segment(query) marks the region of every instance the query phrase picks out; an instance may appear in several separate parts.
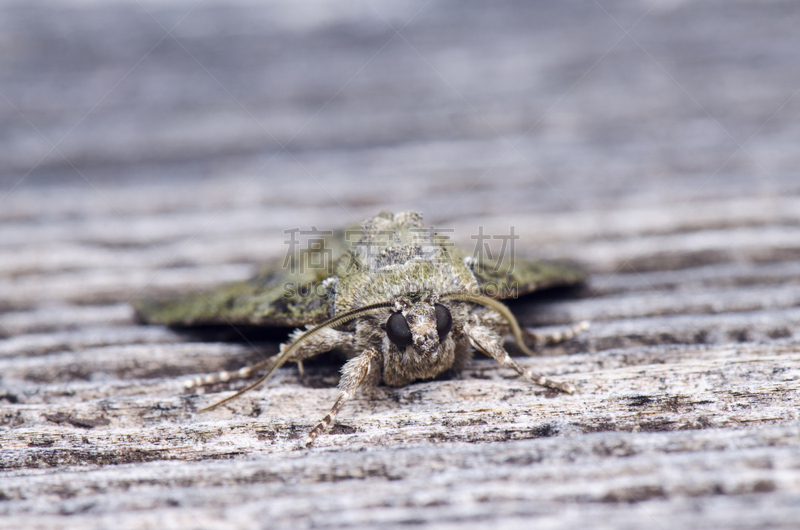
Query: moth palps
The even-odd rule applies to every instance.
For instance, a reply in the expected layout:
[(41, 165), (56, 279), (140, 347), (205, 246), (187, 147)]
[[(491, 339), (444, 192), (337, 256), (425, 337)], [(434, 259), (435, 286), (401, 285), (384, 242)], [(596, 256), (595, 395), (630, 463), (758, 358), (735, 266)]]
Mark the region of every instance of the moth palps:
[[(362, 386), (373, 387), (381, 382), (391, 386), (401, 386), (416, 380), (433, 378), (445, 371), (461, 369), (472, 356), (473, 349), (483, 352), (535, 384), (572, 394), (574, 387), (528, 371), (511, 358), (503, 346), (503, 337), (512, 332), (520, 349), (532, 355), (523, 340), (522, 331), (510, 310), (501, 301), (548, 287), (578, 284), (585, 280), (585, 272), (574, 266), (538, 261), (486, 260), (464, 255), (446, 238), (425, 227), (420, 213), (409, 211), (396, 214), (385, 212), (365, 221), (359, 230), (322, 233), (325, 237), (248, 280), (224, 286), (216, 290), (165, 301), (139, 300), (133, 303), (140, 318), (146, 323), (176, 326), (191, 326), (219, 324), (298, 327), (276, 355), (253, 366), (195, 380), (194, 384), (207, 384), (252, 376), (264, 372), (258, 380), (231, 396), (201, 410), (209, 410), (231, 400), (267, 379), (286, 362), (301, 362), (337, 348), (350, 357), (342, 369), (339, 396), (328, 414), (311, 430), (305, 444), (309, 444), (334, 421), (343, 404)], [(549, 339), (569, 339), (588, 325), (583, 322)]]

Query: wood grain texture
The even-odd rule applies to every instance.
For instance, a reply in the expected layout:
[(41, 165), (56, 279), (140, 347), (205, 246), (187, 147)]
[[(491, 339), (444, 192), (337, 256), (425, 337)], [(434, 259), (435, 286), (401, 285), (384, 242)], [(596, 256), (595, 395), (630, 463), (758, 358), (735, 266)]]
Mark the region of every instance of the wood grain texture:
[[(792, 2), (531, 2), (215, 3), (61, 2), (0, 5), (0, 456), (0, 528), (487, 528), (797, 528), (800, 524), (800, 142), (800, 14)], [(129, 301), (136, 296), (191, 291), (250, 276), (261, 262), (285, 256), (284, 229), (346, 227), (382, 210), (418, 209), (469, 252), (476, 233), (519, 234), (518, 256), (573, 259), (592, 273), (584, 289), (540, 293), (511, 303), (523, 326), (544, 331), (587, 319), (593, 327), (572, 341), (544, 349), (540, 358), (516, 358), (527, 367), (579, 387), (571, 397), (532, 387), (489, 359), (477, 357), (460, 376), (358, 395), (342, 409), (337, 427), (306, 450), (300, 443), (335, 400), (339, 363), (332, 357), (298, 370), (283, 367), (269, 383), (212, 413), (195, 412), (238, 387), (183, 388), (189, 378), (245, 365), (277, 352), (280, 337), (215, 330), (201, 335), (136, 324)]]

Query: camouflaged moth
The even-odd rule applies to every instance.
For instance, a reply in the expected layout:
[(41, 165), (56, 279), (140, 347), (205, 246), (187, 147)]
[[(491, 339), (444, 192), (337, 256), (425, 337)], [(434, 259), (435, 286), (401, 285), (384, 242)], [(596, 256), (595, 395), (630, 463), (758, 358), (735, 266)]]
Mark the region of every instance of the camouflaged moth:
[[(391, 386), (401, 386), (416, 380), (433, 378), (448, 370), (460, 370), (471, 358), (474, 347), (536, 384), (572, 394), (574, 387), (528, 371), (511, 358), (503, 346), (503, 337), (511, 331), (520, 349), (533, 356), (523, 340), (523, 333), (511, 311), (500, 301), (549, 287), (579, 284), (586, 274), (575, 266), (539, 261), (491, 262), (464, 256), (448, 239), (424, 228), (421, 214), (409, 211), (396, 214), (385, 212), (364, 222), (357, 241), (346, 246), (353, 233), (338, 233), (326, 239), (323, 244), (288, 257), (280, 266), (267, 268), (252, 279), (224, 286), (216, 290), (167, 301), (136, 300), (134, 306), (145, 323), (183, 326), (218, 324), (298, 327), (276, 355), (256, 365), (195, 380), (189, 386), (215, 383), (248, 377), (265, 371), (256, 382), (203, 410), (209, 410), (227, 402), (263, 382), (286, 362), (298, 362), (338, 348), (348, 355), (339, 384), (340, 394), (329, 413), (311, 430), (306, 441), (307, 446), (335, 421), (338, 411), (360, 386), (373, 387), (381, 382)], [(588, 326), (583, 322), (555, 336), (538, 338), (550, 342), (567, 339)], [(333, 250), (341, 250), (341, 257), (333, 260)], [(297, 267), (312, 262), (317, 266)]]

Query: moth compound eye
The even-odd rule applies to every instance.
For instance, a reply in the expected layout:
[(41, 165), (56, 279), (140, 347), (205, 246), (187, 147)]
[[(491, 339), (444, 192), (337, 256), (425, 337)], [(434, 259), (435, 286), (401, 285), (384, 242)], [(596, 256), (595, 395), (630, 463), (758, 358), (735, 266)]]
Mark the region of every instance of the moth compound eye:
[(452, 329), (452, 316), (448, 308), (440, 304), (435, 304), (434, 306), (436, 317), (436, 325), (439, 339), (441, 342)]
[(389, 339), (393, 343), (402, 351), (413, 343), (412, 334), (405, 318), (401, 313), (397, 312), (392, 314), (386, 322), (386, 332)]

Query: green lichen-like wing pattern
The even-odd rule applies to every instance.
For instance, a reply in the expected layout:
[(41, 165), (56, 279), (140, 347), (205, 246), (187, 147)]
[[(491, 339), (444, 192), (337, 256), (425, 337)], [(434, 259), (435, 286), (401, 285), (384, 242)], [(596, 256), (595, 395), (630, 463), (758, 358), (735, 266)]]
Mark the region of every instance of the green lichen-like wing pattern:
[[(224, 285), (214, 290), (193, 293), (167, 300), (141, 299), (132, 302), (138, 316), (145, 323), (178, 326), (225, 325), (224, 324), (293, 327), (319, 323), (333, 316), (334, 310), (332, 287), (323, 283), (327, 278), (338, 275), (339, 281), (350, 282), (350, 276), (370, 265), (358, 252), (364, 249), (349, 241), (351, 229), (327, 233), (321, 245), (312, 245), (308, 248), (264, 268), (252, 279)], [(579, 284), (586, 279), (586, 273), (577, 266), (565, 263), (543, 261), (517, 260), (512, 264), (508, 261), (500, 263), (478, 261), (470, 267), (484, 295), (499, 299), (515, 298), (544, 288)], [(442, 245), (447, 259), (462, 261), (458, 249), (452, 249), (452, 257)]]
[(559, 262), (517, 259), (513, 263), (505, 262), (498, 264), (494, 262), (478, 262), (473, 265), (472, 270), (484, 294), (493, 298), (500, 299), (515, 298), (535, 291), (552, 287), (577, 285), (584, 282), (588, 274), (581, 268), (574, 264)]
[(179, 326), (222, 325), (226, 324), (292, 327), (321, 322), (332, 316), (332, 300), (327, 288), (323, 288), (322, 282), (331, 275), (335, 267), (335, 261), (345, 248), (344, 231), (338, 231), (324, 238), (326, 243), (320, 247), (301, 251), (285, 260), (279, 260), (266, 266), (253, 279), (227, 284), (210, 291), (197, 291), (170, 299), (139, 299), (132, 302), (139, 318), (146, 323)]
[(253, 279), (224, 285), (214, 290), (197, 292), (167, 300), (149, 299), (134, 300), (133, 305), (139, 317), (146, 323), (176, 326), (223, 325), (252, 325), (290, 327), (321, 322), (329, 317), (330, 302), (328, 294), (320, 296), (320, 282), (303, 282), (295, 285), (299, 288), (285, 287), (287, 281), (291, 281), (291, 276), (261, 274)]

